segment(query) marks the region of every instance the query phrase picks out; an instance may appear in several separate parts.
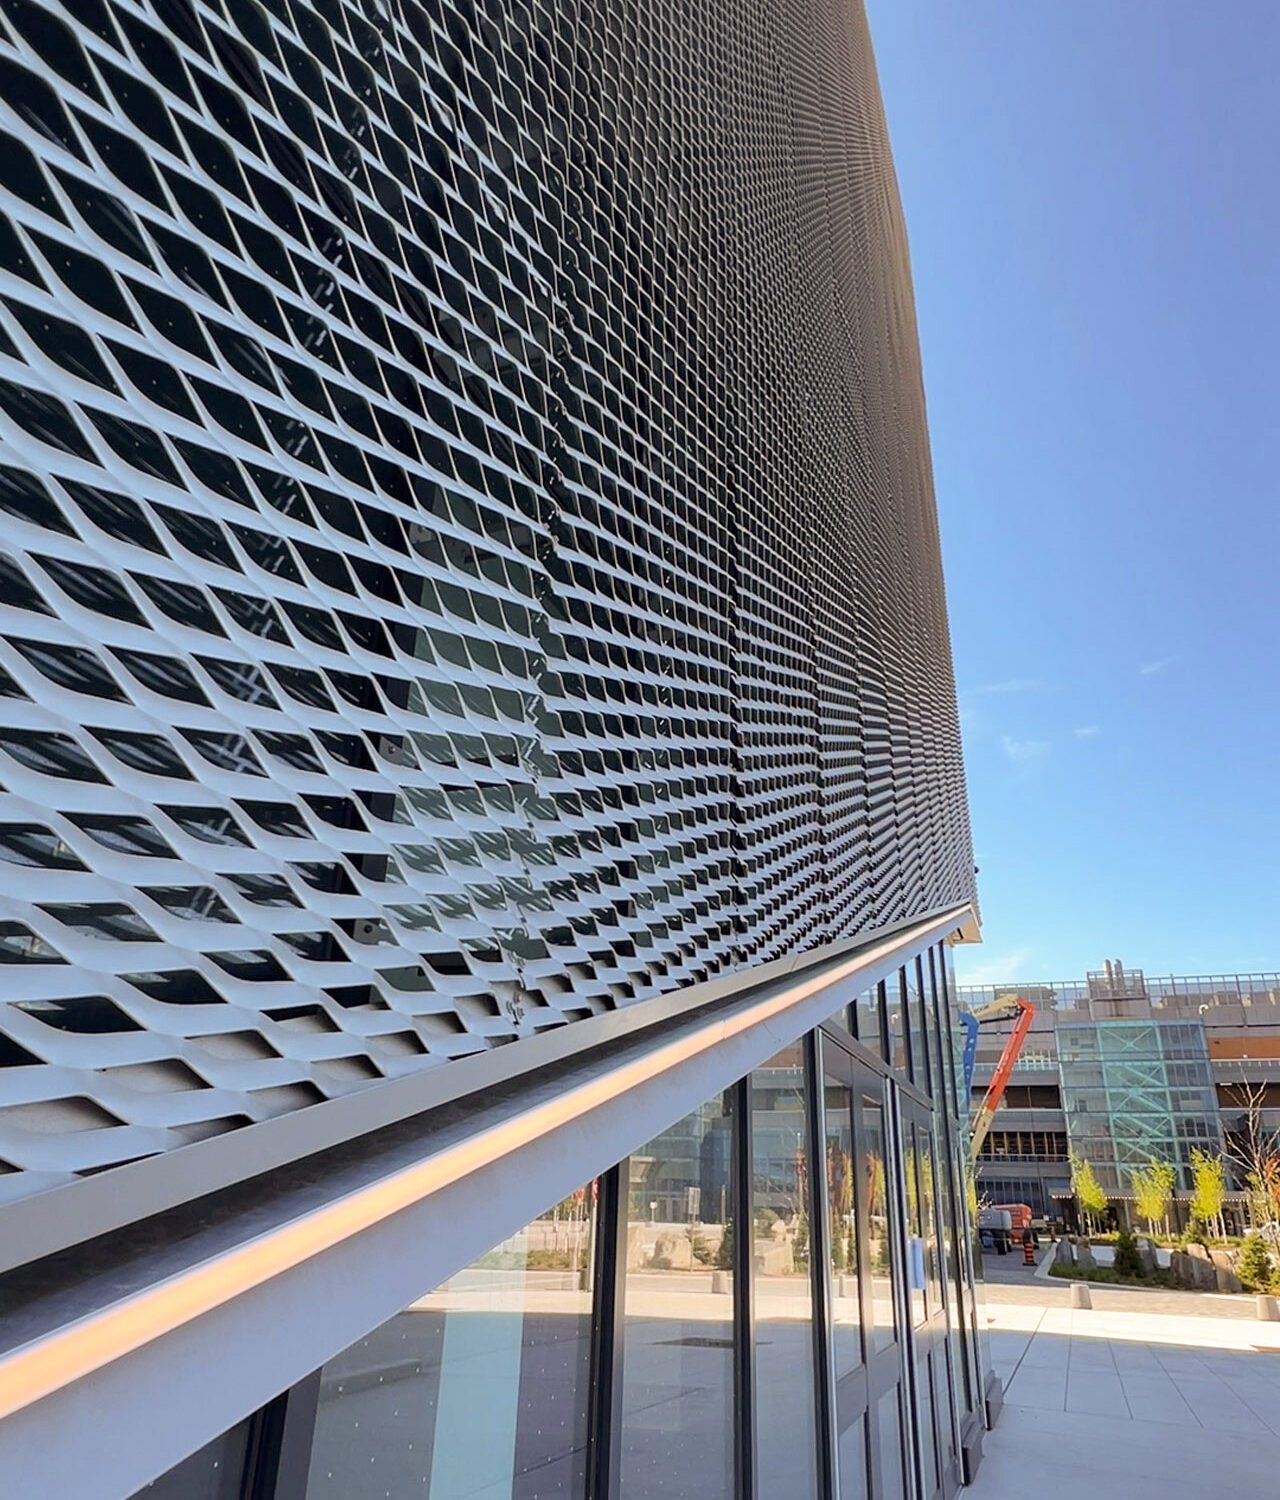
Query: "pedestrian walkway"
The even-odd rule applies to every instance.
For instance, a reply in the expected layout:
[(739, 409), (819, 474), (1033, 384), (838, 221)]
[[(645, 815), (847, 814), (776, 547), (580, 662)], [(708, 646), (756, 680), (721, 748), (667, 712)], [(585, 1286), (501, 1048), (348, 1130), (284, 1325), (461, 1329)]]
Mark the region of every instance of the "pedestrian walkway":
[(1087, 1493), (1091, 1500), (1195, 1500), (1226, 1494), (1234, 1500), (1275, 1500), (1280, 1491), (1280, 1325), (1230, 1319), (1019, 1305), (990, 1304), (992, 1360), (1005, 1385), (1005, 1408), (995, 1430), (986, 1437), (986, 1458), (970, 1495), (973, 1500), (1021, 1500), (1030, 1485), (1055, 1494)]

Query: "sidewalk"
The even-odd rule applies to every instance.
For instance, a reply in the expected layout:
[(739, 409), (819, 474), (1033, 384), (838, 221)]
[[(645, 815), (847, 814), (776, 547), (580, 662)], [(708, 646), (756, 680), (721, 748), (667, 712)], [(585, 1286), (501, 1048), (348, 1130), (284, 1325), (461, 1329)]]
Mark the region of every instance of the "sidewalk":
[(1021, 1500), (1031, 1483), (1043, 1492), (1088, 1494), (1092, 1500), (1199, 1500), (1227, 1494), (1234, 1500), (1275, 1500), (1280, 1486), (1280, 1325), (1225, 1318), (991, 1303), (989, 1308), (992, 1359), (1005, 1385), (1005, 1408), (994, 1432), (987, 1435), (985, 1458), (971, 1500)]

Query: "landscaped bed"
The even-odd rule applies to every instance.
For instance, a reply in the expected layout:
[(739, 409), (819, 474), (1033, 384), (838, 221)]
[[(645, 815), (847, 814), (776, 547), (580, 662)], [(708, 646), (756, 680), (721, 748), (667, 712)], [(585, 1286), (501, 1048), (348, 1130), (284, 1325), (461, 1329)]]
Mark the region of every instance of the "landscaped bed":
[(1083, 1267), (1065, 1264), (1056, 1264), (1050, 1268), (1049, 1277), (1123, 1286), (1172, 1289), (1177, 1287), (1167, 1270), (1159, 1269), (1146, 1276), (1123, 1275), (1110, 1267)]

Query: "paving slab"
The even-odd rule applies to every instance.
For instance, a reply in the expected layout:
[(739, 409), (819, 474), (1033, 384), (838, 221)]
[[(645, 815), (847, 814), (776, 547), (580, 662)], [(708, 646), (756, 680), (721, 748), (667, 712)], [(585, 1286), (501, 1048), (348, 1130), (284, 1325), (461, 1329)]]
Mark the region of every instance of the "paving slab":
[(1029, 1474), (1052, 1477), (1052, 1494), (1087, 1494), (1091, 1500), (1199, 1500), (1223, 1494), (1234, 1500), (1278, 1500), (1280, 1486), (1280, 1325), (1250, 1324), (1242, 1319), (1133, 1313), (1132, 1307), (1086, 1310), (1021, 1302), (987, 1307), (990, 1330), (999, 1347), (1006, 1392), (1002, 1418), (986, 1439), (986, 1456), (969, 1500), (1024, 1500)]

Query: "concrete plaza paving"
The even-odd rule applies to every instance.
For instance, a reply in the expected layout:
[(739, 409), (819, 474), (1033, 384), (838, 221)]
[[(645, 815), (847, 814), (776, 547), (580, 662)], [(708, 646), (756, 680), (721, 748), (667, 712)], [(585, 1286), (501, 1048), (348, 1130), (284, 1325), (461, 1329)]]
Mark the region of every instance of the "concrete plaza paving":
[(1131, 1296), (1121, 1309), (1073, 1310), (1057, 1302), (1001, 1301), (1009, 1287), (990, 1286), (987, 1293), (992, 1359), (1005, 1385), (1005, 1407), (995, 1430), (986, 1436), (984, 1464), (969, 1495), (975, 1500), (1021, 1500), (1029, 1493), (1087, 1495), (1093, 1500), (1200, 1500), (1220, 1495), (1236, 1500), (1276, 1500), (1280, 1493), (1280, 1324), (1261, 1323), (1239, 1316), (1204, 1316), (1205, 1303), (1194, 1313), (1156, 1311), (1143, 1295)]

